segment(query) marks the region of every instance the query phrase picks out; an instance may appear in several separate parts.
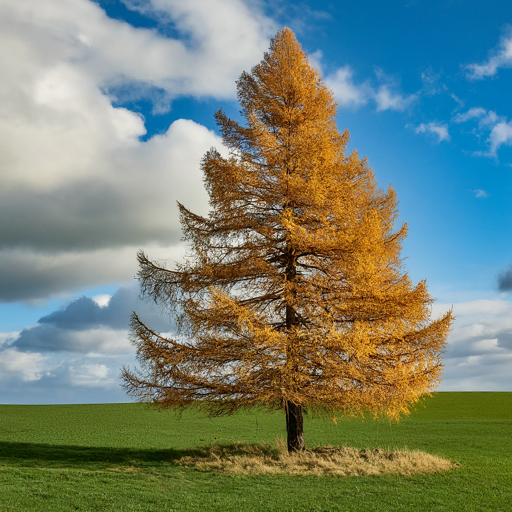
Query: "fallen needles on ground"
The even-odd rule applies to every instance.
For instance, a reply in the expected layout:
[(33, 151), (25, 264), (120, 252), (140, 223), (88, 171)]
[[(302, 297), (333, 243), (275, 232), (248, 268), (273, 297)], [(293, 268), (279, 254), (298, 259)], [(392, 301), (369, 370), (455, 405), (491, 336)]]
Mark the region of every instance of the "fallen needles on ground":
[(275, 474), (310, 475), (338, 475), (342, 476), (363, 475), (398, 474), (406, 475), (432, 473), (449, 470), (459, 465), (450, 461), (418, 450), (410, 451), (402, 449), (392, 451), (379, 449), (371, 450), (360, 450), (349, 447), (320, 447), (302, 452), (288, 453), (282, 439), (277, 439), (277, 448), (266, 444), (235, 443), (230, 445), (215, 445), (201, 449), (199, 456), (187, 456), (180, 459), (177, 464), (200, 469), (218, 471), (236, 475)]

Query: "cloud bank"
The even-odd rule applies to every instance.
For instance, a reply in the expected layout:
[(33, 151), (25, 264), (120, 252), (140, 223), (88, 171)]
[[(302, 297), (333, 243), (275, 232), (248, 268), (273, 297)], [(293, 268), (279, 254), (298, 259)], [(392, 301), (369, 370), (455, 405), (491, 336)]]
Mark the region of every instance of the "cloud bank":
[(154, 16), (162, 26), (170, 22), (182, 37), (174, 39), (154, 30), (140, 28), (109, 18), (97, 4), (88, 0), (3, 0), (0, 5), (0, 45), (8, 50), (0, 53), (0, 167), (2, 174), (0, 204), (0, 302), (40, 299), (93, 284), (129, 281), (136, 271), (135, 256), (137, 249), (144, 247), (152, 254), (161, 246), (172, 256), (180, 252), (179, 241), (181, 236), (176, 199), (201, 215), (209, 211), (198, 162), (212, 145), (223, 151), (220, 137), (192, 120), (176, 119), (166, 132), (143, 141), (139, 138), (146, 133), (145, 120), (137, 113), (113, 106), (120, 100), (141, 96), (153, 101), (155, 90), (160, 92), (154, 108), (166, 108), (175, 97), (184, 96), (235, 99), (235, 79), (260, 59), (276, 26), (254, 6), (250, 8), (240, 0), (146, 1), (135, 4), (149, 16)]
[(39, 319), (37, 325), (22, 330), (20, 334), (9, 343), (9, 347), (28, 352), (65, 352), (114, 354), (127, 353), (133, 351), (127, 339), (127, 332), (132, 311), (136, 311), (139, 316), (156, 330), (162, 332), (175, 331), (175, 325), (159, 311), (153, 304), (138, 300), (138, 286), (119, 288), (109, 301), (107, 305), (101, 306), (92, 298), (84, 296), (70, 303), (65, 307)]
[[(122, 364), (135, 364), (135, 350), (129, 341), (129, 322), (132, 311), (136, 311), (140, 318), (158, 332), (169, 333), (176, 331), (174, 323), (166, 314), (152, 303), (140, 300), (138, 286), (120, 287), (112, 297), (82, 297), (39, 319), (36, 325), (25, 328), (20, 332), (0, 334), (0, 403), (8, 403), (12, 398), (17, 403), (39, 403), (34, 396), (46, 390), (46, 400), (51, 397), (52, 403), (69, 402), (81, 403), (88, 400), (94, 402), (130, 401), (120, 386), (119, 374)], [(53, 399), (53, 390), (66, 390), (65, 394), (57, 393)]]
[[(445, 391), (512, 391), (512, 382), (510, 378), (510, 370), (512, 363), (512, 302), (497, 299), (495, 300), (477, 300), (453, 305), (453, 311), (456, 318), (453, 329), (448, 338), (449, 343), (445, 358), (445, 365), (443, 381), (440, 390)], [(446, 304), (436, 304), (432, 309), (435, 318), (451, 306)]]

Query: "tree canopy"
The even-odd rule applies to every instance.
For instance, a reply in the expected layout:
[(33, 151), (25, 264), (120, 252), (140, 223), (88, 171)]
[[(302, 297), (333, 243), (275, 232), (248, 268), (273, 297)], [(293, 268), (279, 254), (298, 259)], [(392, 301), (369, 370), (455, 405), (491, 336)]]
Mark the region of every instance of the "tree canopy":
[(185, 260), (170, 268), (149, 259), (143, 251), (138, 254), (141, 294), (168, 308), (177, 319), (178, 331), (172, 338), (154, 331), (134, 313), (132, 317), (132, 338), (141, 367), (138, 371), (123, 368), (124, 385), (128, 392), (139, 399), (163, 407), (181, 408), (196, 403), (212, 415), (229, 414), (240, 408), (257, 405), (286, 411), (289, 450), (303, 449), (302, 411), (319, 409), (358, 415), (367, 412), (395, 419), (407, 412), (412, 404), (439, 384), (442, 373), (442, 355), (453, 318), (451, 310), (435, 321), (430, 318), (432, 302), (424, 280), (413, 287), (400, 258), (401, 244), (407, 233), (407, 224), (393, 230), (398, 215), (396, 194), (391, 185), (386, 192), (378, 188), (372, 168), (355, 152), (345, 155), (349, 132), (340, 133), (336, 125), (337, 103), (288, 27), (278, 32), (261, 62), (236, 81), (243, 125), (219, 111), (214, 115), (230, 156), (224, 157), (213, 147), (200, 162), (211, 204), (208, 216), (198, 216), (179, 203), (180, 218), (189, 251)]

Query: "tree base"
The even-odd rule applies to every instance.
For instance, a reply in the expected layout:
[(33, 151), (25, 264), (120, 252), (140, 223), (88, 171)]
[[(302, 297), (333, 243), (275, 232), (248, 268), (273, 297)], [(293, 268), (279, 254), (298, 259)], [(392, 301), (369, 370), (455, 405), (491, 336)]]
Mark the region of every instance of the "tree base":
[(286, 415), (287, 437), (287, 442), (288, 452), (304, 451), (306, 449), (303, 434), (303, 419), (302, 406), (291, 403), (289, 400), (286, 404)]

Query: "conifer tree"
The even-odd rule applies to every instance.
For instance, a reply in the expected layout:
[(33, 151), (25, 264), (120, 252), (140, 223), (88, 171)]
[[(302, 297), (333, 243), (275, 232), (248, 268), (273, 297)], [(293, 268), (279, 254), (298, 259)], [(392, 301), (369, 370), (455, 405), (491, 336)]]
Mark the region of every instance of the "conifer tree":
[(430, 320), (430, 307), (433, 301), (423, 280), (413, 287), (400, 258), (401, 243), (408, 233), (406, 224), (393, 232), (398, 213), (396, 194), (390, 185), (386, 193), (378, 188), (372, 169), (355, 152), (345, 155), (349, 132), (339, 133), (335, 123), (337, 105), (317, 70), (311, 67), (291, 29), (279, 30), (263, 60), (236, 82), (244, 125), (218, 111), (215, 116), (230, 156), (225, 158), (215, 149), (208, 151), (201, 162), (205, 185), (211, 199), (208, 217), (196, 215), (179, 202), (180, 218), (189, 251), (185, 261), (169, 269), (139, 252), (141, 294), (165, 306), (177, 319), (178, 330), (174, 338), (157, 333), (133, 313), (131, 337), (142, 369), (123, 368), (124, 387), (130, 395), (163, 408), (182, 408), (195, 403), (214, 417), (256, 405), (285, 411), (289, 451), (304, 450), (303, 411), (317, 409), (351, 415), (371, 414), (398, 419), (424, 394), (436, 388), (442, 376), (442, 355), (454, 316), (451, 310), (437, 320)]

